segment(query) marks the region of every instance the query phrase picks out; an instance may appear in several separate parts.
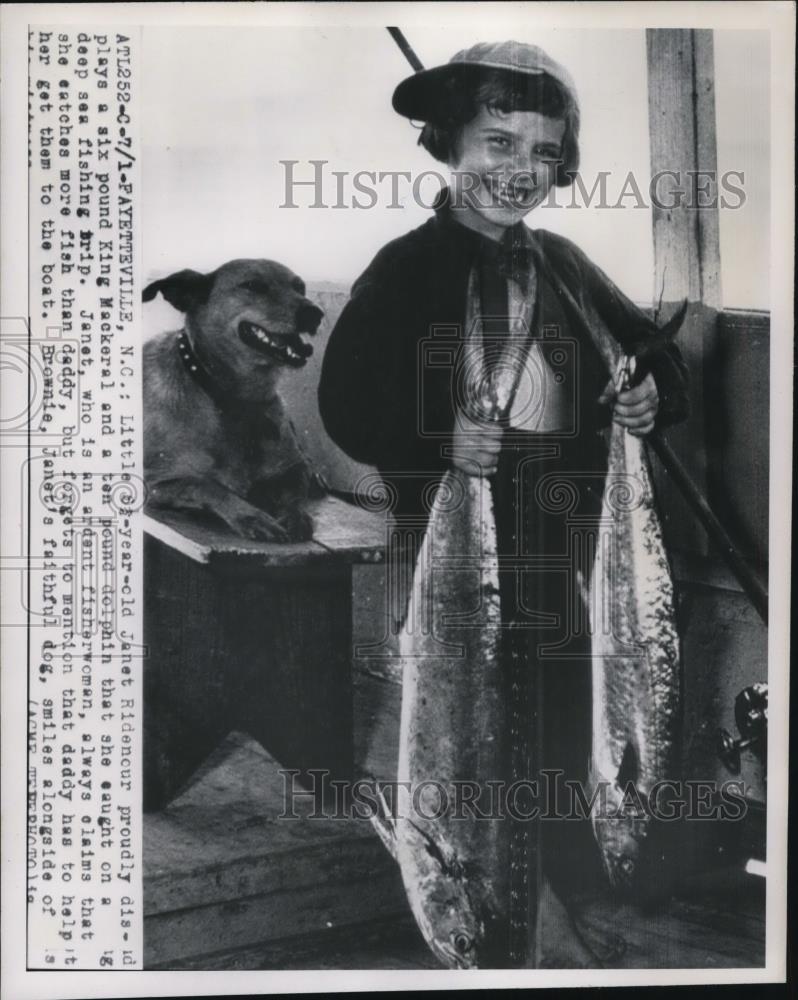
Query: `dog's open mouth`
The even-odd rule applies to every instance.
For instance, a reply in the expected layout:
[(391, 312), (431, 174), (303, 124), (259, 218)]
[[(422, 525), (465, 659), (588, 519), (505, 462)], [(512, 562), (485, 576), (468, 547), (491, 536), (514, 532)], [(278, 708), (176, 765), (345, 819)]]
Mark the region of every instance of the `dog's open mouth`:
[(273, 359), (277, 362), (295, 367), (302, 367), (313, 353), (312, 345), (304, 341), (298, 333), (288, 334), (278, 334), (272, 333), (253, 323), (246, 321), (241, 321), (239, 325), (239, 336), (244, 343), (251, 348)]

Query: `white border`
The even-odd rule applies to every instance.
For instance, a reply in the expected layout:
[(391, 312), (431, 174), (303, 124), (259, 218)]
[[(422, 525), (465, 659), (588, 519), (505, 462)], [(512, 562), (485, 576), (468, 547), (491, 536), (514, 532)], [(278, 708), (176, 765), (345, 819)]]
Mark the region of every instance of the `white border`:
[[(707, 984), (784, 981), (786, 964), (786, 872), (788, 779), (788, 675), (789, 649), (793, 319), (795, 6), (789, 2), (671, 3), (536, 3), (535, 16), (542, 28), (706, 27), (771, 29), (772, 47), (771, 130), (772, 145), (772, 203), (770, 588), (769, 681), (780, 696), (770, 704), (769, 725), (767, 939), (764, 969), (533, 971), (416, 972), (400, 971), (97, 973), (25, 972), (25, 825), (10, 821), (25, 802), (24, 756), (19, 751), (25, 740), (25, 635), (20, 629), (3, 636), (2, 706), (3, 814), (2, 843), (3, 995), (13, 999), (236, 995), (249, 993), (563, 986)], [(417, 39), (425, 24), (465, 23), (494, 37), (527, 5), (518, 3), (398, 4), (336, 3), (325, 4), (129, 3), (122, 4), (2, 5), (2, 256), (0, 316), (18, 316), (26, 313), (27, 24), (179, 24), (277, 26), (401, 25)], [(5, 584), (4, 600), (18, 599)]]

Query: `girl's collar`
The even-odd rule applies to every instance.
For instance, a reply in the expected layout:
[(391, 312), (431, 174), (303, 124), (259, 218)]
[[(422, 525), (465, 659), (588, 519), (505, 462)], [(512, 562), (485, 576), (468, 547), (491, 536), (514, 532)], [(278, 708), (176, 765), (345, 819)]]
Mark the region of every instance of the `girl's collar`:
[(518, 281), (525, 289), (528, 283), (528, 273), (532, 263), (530, 247), (533, 238), (527, 226), (521, 221), (506, 230), (501, 240), (497, 242), (459, 222), (449, 203), (449, 188), (443, 188), (439, 193), (433, 206), (436, 222), (443, 234), (448, 238), (454, 239), (457, 245), (471, 251), (483, 263), (496, 268), (504, 276)]
[(449, 232), (453, 227), (458, 236), (472, 240), (475, 246), (484, 248), (489, 255), (499, 247), (507, 249), (520, 246), (528, 246), (531, 241), (530, 231), (522, 220), (506, 230), (500, 241), (495, 241), (458, 221), (456, 213), (452, 211), (450, 200), (450, 191), (449, 187), (443, 187), (438, 193), (432, 207), (435, 212), (437, 222)]

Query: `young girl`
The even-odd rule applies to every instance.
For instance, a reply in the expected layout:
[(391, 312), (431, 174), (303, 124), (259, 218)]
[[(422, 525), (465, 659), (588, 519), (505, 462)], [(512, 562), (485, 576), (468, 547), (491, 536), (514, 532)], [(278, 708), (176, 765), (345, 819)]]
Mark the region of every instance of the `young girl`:
[[(512, 748), (512, 777), (523, 777), (524, 761), (562, 770), (567, 778), (583, 780), (590, 738), (590, 642), (577, 612), (580, 527), (599, 514), (607, 463), (606, 427), (612, 419), (637, 436), (687, 416), (686, 368), (677, 348), (670, 344), (651, 360), (649, 373), (636, 388), (617, 393), (597, 349), (563, 297), (562, 285), (587, 316), (598, 312), (624, 349), (655, 327), (574, 244), (542, 229), (530, 231), (522, 220), (549, 197), (552, 187), (571, 184), (579, 163), (579, 104), (569, 73), (536, 46), (507, 42), (477, 45), (456, 54), (448, 64), (418, 73), (397, 86), (392, 105), (402, 116), (425, 123), (418, 142), (452, 171), (451, 186), (441, 192), (430, 221), (382, 248), (355, 285), (328, 343), (319, 391), (320, 412), (330, 436), (354, 459), (376, 466), (395, 498), (394, 518), (412, 525), (416, 548), (429, 510), (430, 490), (450, 465), (491, 479), (498, 532), (502, 614), (524, 665), (528, 712), (542, 741), (535, 749)], [(533, 333), (515, 401), (502, 423), (483, 420), (461, 377), (468, 288), (478, 287), (487, 377), (517, 316), (525, 318)], [(566, 895), (596, 873), (595, 850), (582, 822), (543, 823), (543, 864), (558, 893)], [(578, 943), (553, 964), (597, 964)]]

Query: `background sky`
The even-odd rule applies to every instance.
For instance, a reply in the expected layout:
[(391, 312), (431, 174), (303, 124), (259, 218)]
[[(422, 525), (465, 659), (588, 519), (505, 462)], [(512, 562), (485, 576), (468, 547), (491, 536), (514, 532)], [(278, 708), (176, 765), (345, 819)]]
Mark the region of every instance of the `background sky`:
[[(298, 160), (297, 176), (310, 177), (309, 159), (328, 160), (327, 171), (447, 171), (416, 145), (417, 129), (390, 109), (391, 91), (410, 69), (383, 28), (145, 28), (143, 96), (144, 272), (147, 278), (188, 267), (207, 271), (234, 257), (266, 257), (282, 261), (310, 281), (352, 282), (384, 243), (425, 221), (430, 211), (414, 203), (408, 185), (400, 187), (402, 208), (391, 208), (388, 187), (382, 184), (378, 206), (367, 210), (310, 207), (310, 189), (297, 189), (295, 209), (283, 208), (286, 175), (280, 160)], [(715, 31), (716, 94), (719, 170), (745, 170), (747, 203), (740, 211), (721, 211), (722, 285), (726, 307), (768, 308), (769, 121), (768, 38), (766, 32)], [(640, 30), (535, 30), (534, 8), (526, 8), (510, 26), (497, 23), (493, 40), (511, 37), (536, 42), (571, 70), (582, 108), (582, 170), (589, 189), (598, 170), (610, 171), (610, 200), (615, 200), (630, 169), (645, 193), (650, 178), (644, 31)], [(654, 298), (651, 213), (627, 200), (624, 210), (592, 208), (565, 209), (571, 195), (559, 193), (560, 207), (539, 207), (527, 222), (569, 236), (634, 299), (645, 304)], [(407, 32), (424, 65), (436, 65), (475, 41), (473, 28), (440, 24)], [(336, 201), (334, 181), (330, 174), (324, 197), (330, 206)], [(343, 189), (347, 203), (353, 192), (349, 184)], [(428, 182), (425, 197), (438, 185)]]

